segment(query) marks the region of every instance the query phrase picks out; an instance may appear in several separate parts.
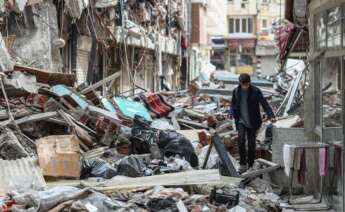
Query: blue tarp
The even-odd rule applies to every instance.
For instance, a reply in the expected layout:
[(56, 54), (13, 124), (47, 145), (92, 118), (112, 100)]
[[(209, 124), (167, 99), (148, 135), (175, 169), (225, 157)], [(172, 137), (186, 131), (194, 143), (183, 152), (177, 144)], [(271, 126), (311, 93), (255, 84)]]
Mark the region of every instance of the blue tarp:
[(50, 88), (51, 92), (55, 93), (56, 95), (60, 97), (65, 96), (69, 96), (78, 104), (80, 108), (85, 109), (89, 104), (82, 98), (76, 94), (70, 89), (68, 88), (64, 85), (56, 85)]
[(116, 110), (112, 103), (108, 99), (104, 98), (103, 97), (101, 101), (103, 106), (103, 107), (107, 110), (111, 112), (115, 112), (116, 114)]
[(151, 116), (147, 110), (144, 106), (144, 105), (138, 102), (131, 101), (124, 98), (118, 97), (114, 97), (113, 99), (116, 104), (123, 115), (127, 116), (125, 117), (134, 118), (136, 114), (142, 117), (146, 120), (148, 121), (152, 121), (152, 120)]

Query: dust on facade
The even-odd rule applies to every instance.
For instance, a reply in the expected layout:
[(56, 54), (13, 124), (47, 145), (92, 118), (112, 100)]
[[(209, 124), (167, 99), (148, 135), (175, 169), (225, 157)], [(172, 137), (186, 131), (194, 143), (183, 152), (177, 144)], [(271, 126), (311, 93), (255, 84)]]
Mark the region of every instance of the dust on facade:
[(180, 42), (186, 42), (188, 4), (183, 0), (165, 1), (126, 1), (120, 0), (91, 2), (78, 0), (64, 1), (22, 1), (1, 1), (1, 30), (8, 54), (3, 50), (8, 62), (4, 61), (2, 66), (3, 70), (10, 70), (13, 62), (53, 72), (76, 74), (78, 86), (84, 83), (91, 84), (119, 72), (120, 76), (109, 85), (102, 90), (119, 94), (138, 87), (154, 90), (160, 90), (162, 82), (171, 89), (179, 87), (180, 71), (183, 58), (182, 53), (186, 48), (185, 43), (182, 47)]

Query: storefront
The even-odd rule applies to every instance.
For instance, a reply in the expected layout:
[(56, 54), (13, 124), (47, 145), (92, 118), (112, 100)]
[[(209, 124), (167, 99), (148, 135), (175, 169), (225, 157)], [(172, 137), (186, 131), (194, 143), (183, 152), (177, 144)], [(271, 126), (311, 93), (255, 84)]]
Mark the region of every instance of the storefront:
[[(314, 0), (309, 3), (309, 36), (310, 42), (309, 63), (310, 72), (309, 85), (305, 99), (305, 129), (307, 138), (330, 144), (330, 151), (329, 156), (330, 162), (329, 171), (330, 175), (325, 184), (327, 192), (326, 197), (334, 211), (344, 211), (344, 185), (343, 181), (344, 171), (344, 162), (343, 164), (344, 153), (343, 148), (345, 127), (344, 122), (345, 118), (344, 107), (345, 79), (344, 75), (345, 71), (345, 2), (340, 0), (318, 1)], [(340, 151), (339, 156), (335, 153)]]
[(256, 61), (255, 51), (256, 47), (257, 39), (255, 38), (231, 38), (227, 40), (228, 49), (230, 58), (230, 68), (233, 69), (232, 72), (237, 73), (246, 72), (251, 74), (254, 73)]

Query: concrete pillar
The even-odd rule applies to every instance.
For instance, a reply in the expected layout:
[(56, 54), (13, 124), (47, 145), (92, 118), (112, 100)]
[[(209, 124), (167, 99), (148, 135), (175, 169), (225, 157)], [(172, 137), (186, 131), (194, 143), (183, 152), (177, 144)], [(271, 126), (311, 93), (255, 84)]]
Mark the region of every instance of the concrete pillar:
[(230, 71), (230, 49), (228, 48), (224, 50), (224, 69)]

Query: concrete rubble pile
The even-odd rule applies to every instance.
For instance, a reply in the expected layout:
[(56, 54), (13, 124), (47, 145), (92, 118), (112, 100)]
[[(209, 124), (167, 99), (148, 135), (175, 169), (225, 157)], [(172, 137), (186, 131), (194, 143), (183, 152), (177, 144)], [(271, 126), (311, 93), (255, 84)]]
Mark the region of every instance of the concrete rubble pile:
[[(255, 169), (241, 175), (237, 173), (238, 167), (237, 135), (233, 121), (228, 119), (229, 100), (226, 89), (215, 88), (226, 95), (214, 94), (205, 87), (199, 87), (198, 82), (192, 83), (187, 91), (173, 92), (147, 93), (130, 97), (118, 97), (106, 98), (87, 88), (81, 90), (73, 87), (73, 74), (53, 73), (30, 67), (15, 65), (13, 70), (4, 72), (1, 79), (0, 156), (3, 163), (8, 164), (2, 171), (5, 179), (0, 183), (3, 207), (9, 207), (13, 211), (139, 211), (258, 211), (279, 211), (281, 189), (278, 189), (268, 181), (257, 178), (275, 171), (280, 166), (271, 162), (270, 137), (269, 131), (271, 124), (266, 121), (258, 137), (258, 158), (255, 165)], [(281, 117), (276, 126), (294, 127), (301, 124), (301, 118)], [(34, 169), (25, 167), (29, 160)]]

